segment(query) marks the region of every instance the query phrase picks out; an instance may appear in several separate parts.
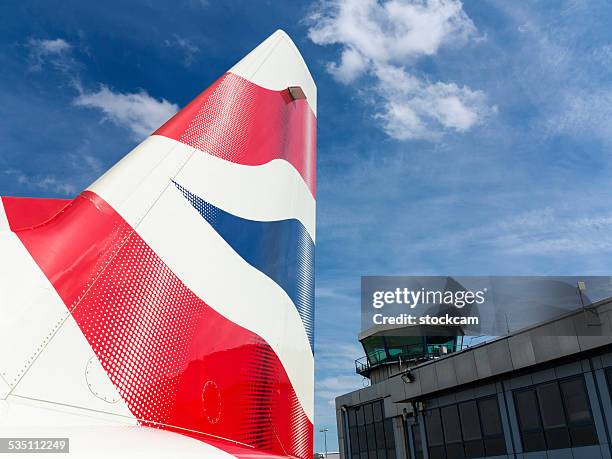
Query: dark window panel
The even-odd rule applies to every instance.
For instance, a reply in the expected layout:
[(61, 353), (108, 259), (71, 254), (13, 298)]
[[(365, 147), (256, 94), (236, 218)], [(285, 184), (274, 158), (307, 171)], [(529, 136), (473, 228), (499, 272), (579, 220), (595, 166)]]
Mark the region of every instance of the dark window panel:
[(357, 452), (358, 453), (352, 452), (352, 459), (360, 459), (360, 454)]
[(505, 441), (503, 437), (497, 437), (495, 438), (487, 438), (484, 440), (485, 452), (486, 456), (493, 456), (502, 455), (506, 454), (506, 448)]
[(368, 454), (368, 453), (366, 450), (365, 452), (361, 452), (360, 455), (360, 459), (369, 459)]
[(445, 442), (448, 444), (462, 441), (461, 430), (461, 425), (456, 404), (441, 409), (441, 415), (443, 427)]
[(396, 459), (396, 455), (394, 447), (393, 449), (387, 449), (386, 454), (387, 452), (387, 459)]
[(387, 449), (395, 449), (395, 445), (393, 427), (392, 419), (391, 418), (387, 418), (384, 422), (385, 437), (385, 441)]
[(461, 443), (456, 443), (454, 444), (447, 444), (446, 446), (446, 450), (447, 458), (458, 459), (464, 459), (465, 457), (464, 453), (463, 444)]
[(348, 412), (349, 426), (352, 427), (357, 425), (357, 418), (356, 409), (352, 408), (348, 410)]
[(533, 431), (531, 432), (522, 432), (522, 436), (523, 448), (525, 452), (546, 450), (546, 446), (543, 432), (539, 431)]
[(442, 426), (440, 417), (440, 413), (439, 409), (434, 409), (427, 412), (425, 416), (426, 429), (427, 433), (427, 441), (429, 445), (434, 446), (440, 445), (444, 443), (444, 439), (442, 431)]
[(499, 435), (503, 434), (501, 420), (500, 418), (497, 397), (491, 397), (489, 398), (485, 398), (478, 401), (480, 416), (482, 423), (482, 427), (484, 436), (493, 435)]
[(365, 419), (365, 423), (370, 425), (373, 421), (373, 411), (372, 404), (367, 404), (363, 406)]
[[(444, 446), (436, 446), (434, 447), (430, 447), (429, 450), (429, 455), (430, 459), (446, 459), (446, 455), (445, 448)], [(452, 459), (454, 458), (450, 458), (448, 459)]]
[(415, 452), (422, 452), (423, 450), (422, 442), (421, 438), (420, 425), (416, 424), (411, 426), (413, 442), (414, 446)]
[(570, 435), (573, 446), (576, 447), (593, 445), (598, 443), (598, 440), (594, 425), (589, 425), (570, 427)]
[(376, 459), (385, 459), (387, 457), (386, 454), (386, 450), (382, 449), (383, 450), (377, 450), (376, 455)]
[(377, 422), (374, 424), (376, 441), (377, 448), (386, 448), (385, 437), (383, 422)]
[(567, 428), (561, 427), (562, 428), (549, 429), (545, 431), (545, 437), (547, 445), (547, 449), (560, 449), (567, 448), (571, 447), (570, 437)]
[[(538, 404), (535, 392), (536, 391), (532, 389), (515, 392), (514, 397), (521, 430), (525, 431), (528, 430), (541, 429), (541, 423), (538, 408)], [(483, 429), (486, 424), (486, 417), (482, 416), (482, 410), (481, 414), (483, 421)]]
[(566, 426), (564, 409), (558, 384), (556, 381), (552, 383), (542, 384), (536, 387), (543, 427), (546, 429), (554, 429)]
[(368, 446), (368, 450), (373, 453), (375, 452), (377, 448), (376, 443), (376, 437), (375, 433), (374, 424), (367, 424), (366, 427), (366, 433)]
[(485, 456), (484, 444), (482, 440), (475, 440), (473, 441), (466, 441), (464, 444), (465, 454), (466, 458), (480, 458)]
[(362, 452), (367, 452), (368, 448), (367, 447), (367, 442), (366, 431), (365, 426), (359, 426), (358, 429), (359, 447), (359, 451)]
[(585, 388), (584, 382), (582, 377), (564, 381), (561, 382), (561, 389), (565, 403), (569, 423), (572, 424), (591, 423), (592, 419), (590, 410), (590, 406)]
[(382, 421), (383, 419), (384, 413), (383, 406), (383, 402), (384, 401), (380, 400), (378, 401), (373, 403), (373, 412), (374, 420), (375, 422)]
[(356, 412), (357, 416), (357, 425), (360, 426), (364, 425), (365, 422), (364, 417), (365, 410), (364, 410), (363, 406), (359, 407), (358, 407)]
[(357, 427), (351, 427), (349, 430), (350, 439), (351, 447), (351, 453), (354, 454), (358, 452), (359, 450), (359, 443), (358, 432)]
[(459, 404), (459, 410), (463, 435), (463, 440), (477, 440), (482, 437), (478, 412), (476, 401), (470, 401)]

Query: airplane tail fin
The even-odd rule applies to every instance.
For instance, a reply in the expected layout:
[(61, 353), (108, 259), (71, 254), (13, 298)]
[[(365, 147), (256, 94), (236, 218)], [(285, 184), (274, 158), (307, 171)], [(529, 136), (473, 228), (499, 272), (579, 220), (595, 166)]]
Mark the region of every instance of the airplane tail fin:
[[(37, 316), (38, 323), (19, 330), (24, 348), (16, 359), (0, 361), (0, 371), (12, 394), (131, 418), (140, 424), (176, 431), (202, 439), (219, 441), (223, 448), (244, 448), (303, 458), (312, 456), (313, 402), (316, 87), (297, 48), (284, 32), (277, 31), (142, 143), (74, 200), (60, 205), (55, 216), (25, 220), (36, 224), (19, 224), (20, 208), (4, 198), (0, 209), (16, 237), (51, 284), (44, 301), (56, 305), (40, 313), (40, 297), (29, 299), (31, 317)], [(24, 316), (10, 313), (1, 346), (18, 332), (8, 329)], [(66, 370), (43, 377), (53, 364)]]

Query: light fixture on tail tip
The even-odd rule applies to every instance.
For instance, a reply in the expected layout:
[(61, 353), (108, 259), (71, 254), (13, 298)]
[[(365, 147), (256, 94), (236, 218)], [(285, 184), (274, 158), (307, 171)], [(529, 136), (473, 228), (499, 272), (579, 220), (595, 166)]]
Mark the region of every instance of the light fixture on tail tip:
[(291, 86), (287, 88), (292, 99), (292, 100), (305, 99), (307, 98), (304, 92), (300, 86)]

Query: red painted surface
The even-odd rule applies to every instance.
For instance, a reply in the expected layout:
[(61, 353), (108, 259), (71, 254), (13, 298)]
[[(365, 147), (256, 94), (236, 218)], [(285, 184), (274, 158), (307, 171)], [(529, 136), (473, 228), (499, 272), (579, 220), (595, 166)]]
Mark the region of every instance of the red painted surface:
[(13, 232), (18, 229), (32, 227), (43, 223), (53, 217), (65, 207), (71, 201), (64, 199), (32, 198), (13, 197), (2, 197), (2, 203), (5, 209), (10, 228)]
[(15, 232), (63, 299), (114, 384), (132, 412), (142, 424), (180, 431), (184, 429), (231, 439), (277, 455), (290, 455), (305, 458), (312, 455), (313, 427), (302, 409), (282, 364), (272, 349), (262, 338), (230, 321), (210, 307), (185, 286), (144, 241), (103, 199), (91, 192), (84, 192), (54, 218), (42, 226)]
[(282, 159), (291, 163), (300, 174), (314, 196), (315, 192), (316, 140), (316, 119), (306, 100), (292, 100), (288, 90), (278, 91), (269, 90), (258, 86), (234, 74), (226, 73), (154, 133), (174, 139), (208, 153), (236, 163), (248, 165), (261, 165), (276, 159)]

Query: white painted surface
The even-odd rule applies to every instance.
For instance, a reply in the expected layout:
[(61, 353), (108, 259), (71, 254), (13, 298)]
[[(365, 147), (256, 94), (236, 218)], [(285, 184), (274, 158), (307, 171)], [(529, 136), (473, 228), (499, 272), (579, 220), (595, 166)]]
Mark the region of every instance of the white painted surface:
[(69, 312), (59, 296), (18, 238), (14, 233), (6, 231), (0, 233), (0, 315), (0, 373), (7, 383), (13, 387), (44, 348), (54, 333), (68, 316)]
[(73, 317), (69, 316), (61, 327), (12, 392), (13, 395), (93, 410), (106, 413), (124, 416), (132, 421), (136, 426), (136, 420), (106, 373)]
[(96, 193), (114, 208), (132, 227), (136, 227), (142, 218), (160, 195), (171, 184), (170, 180), (175, 179), (178, 183), (203, 199), (229, 213), (251, 220), (266, 221), (298, 219), (315, 241), (315, 200), (301, 177), (292, 165), (283, 160), (274, 160), (261, 166), (246, 166), (230, 162), (193, 148), (178, 141), (161, 136), (151, 136), (143, 142), (87, 189)]
[(85, 377), (87, 364), (105, 377), (105, 381), (97, 381), (108, 391), (116, 389), (102, 368), (93, 351), (58, 294), (15, 234), (11, 232), (1, 232), (0, 237), (0, 252), (3, 256), (0, 266), (0, 347), (0, 374), (4, 383), (10, 387), (8, 391), (0, 389), (0, 396), (4, 392), (42, 400), (50, 401), (128, 416), (132, 416), (123, 399), (110, 404), (95, 396), (89, 388)]
[(4, 208), (1, 196), (0, 198), (0, 231), (6, 231), (10, 229), (9, 225)]
[(275, 90), (282, 90), (292, 86), (300, 86), (306, 95), (308, 102), (316, 117), (317, 111), (317, 91), (315, 83), (301, 54), (289, 36), (283, 30), (277, 30), (256, 48), (231, 68), (229, 72), (236, 74), (264, 88)]
[[(126, 459), (131, 458), (167, 458), (186, 457), (220, 459), (229, 459), (233, 456), (204, 442), (179, 434), (163, 430), (131, 425), (118, 416), (109, 416), (94, 412), (22, 399), (12, 396), (4, 401), (0, 401), (0, 429), (3, 437), (17, 437), (70, 438), (70, 452), (67, 456), (73, 459), (100, 458)], [(15, 457), (22, 457), (48, 459), (49, 454), (22, 454)]]

